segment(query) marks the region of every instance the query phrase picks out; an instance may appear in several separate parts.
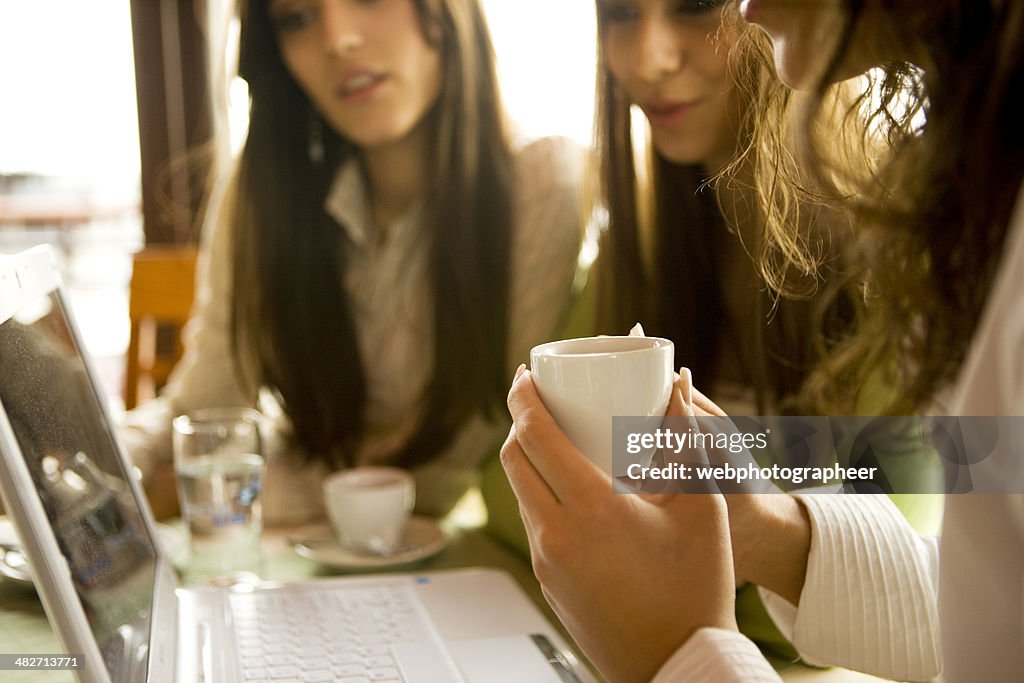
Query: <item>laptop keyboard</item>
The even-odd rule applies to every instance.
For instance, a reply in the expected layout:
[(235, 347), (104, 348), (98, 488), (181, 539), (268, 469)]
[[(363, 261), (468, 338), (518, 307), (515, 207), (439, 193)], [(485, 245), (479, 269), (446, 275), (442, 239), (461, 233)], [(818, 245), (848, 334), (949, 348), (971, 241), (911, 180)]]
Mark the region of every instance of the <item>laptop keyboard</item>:
[(431, 645), (439, 639), (409, 585), (376, 585), (341, 588), (279, 591), (271, 590), (231, 594), (229, 598), (244, 680), (248, 683), (317, 683), (327, 681), (335, 683), (406, 683), (411, 680), (403, 670), (398, 655), (404, 649)]

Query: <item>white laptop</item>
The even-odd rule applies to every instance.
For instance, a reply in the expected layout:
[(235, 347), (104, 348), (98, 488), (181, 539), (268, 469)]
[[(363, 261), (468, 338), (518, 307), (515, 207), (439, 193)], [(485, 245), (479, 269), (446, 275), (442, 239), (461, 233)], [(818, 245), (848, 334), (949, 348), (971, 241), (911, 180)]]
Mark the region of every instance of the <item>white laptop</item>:
[(493, 568), (326, 579), (248, 588), (182, 588), (155, 539), (154, 520), (117, 438), (66, 302), (50, 251), (42, 246), (15, 256), (0, 256), (0, 495), (18, 530), (48, 616), (65, 650), (81, 659), (76, 674), (81, 682), (242, 682), (445, 683), (561, 683), (593, 680), (510, 576)]

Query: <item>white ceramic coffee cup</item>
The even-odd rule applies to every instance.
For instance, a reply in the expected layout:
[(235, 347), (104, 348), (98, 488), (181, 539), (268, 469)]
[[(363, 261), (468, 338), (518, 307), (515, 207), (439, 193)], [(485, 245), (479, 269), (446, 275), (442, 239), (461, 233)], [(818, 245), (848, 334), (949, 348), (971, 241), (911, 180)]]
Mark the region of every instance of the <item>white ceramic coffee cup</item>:
[(605, 471), (617, 477), (626, 475), (624, 461), (614, 474), (612, 470), (613, 427), (612, 418), (616, 416), (635, 416), (652, 417), (665, 415), (673, 383), (674, 344), (669, 340), (655, 337), (608, 336), (563, 340), (540, 345), (531, 350), (531, 370), (536, 388), (545, 405), (563, 431), (584, 454)]
[(358, 467), (333, 473), (323, 483), (324, 502), (335, 536), (342, 546), (357, 553), (385, 555), (398, 551), (402, 546), (405, 527), (415, 502), (415, 483), (412, 474), (405, 470), (392, 467)]

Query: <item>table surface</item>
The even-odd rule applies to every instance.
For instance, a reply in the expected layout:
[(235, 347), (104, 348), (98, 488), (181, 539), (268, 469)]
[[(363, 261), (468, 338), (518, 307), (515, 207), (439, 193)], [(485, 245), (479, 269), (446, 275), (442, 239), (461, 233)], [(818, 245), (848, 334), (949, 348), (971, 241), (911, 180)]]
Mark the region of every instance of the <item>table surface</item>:
[[(448, 520), (444, 525), (451, 534), (450, 544), (436, 556), (418, 563), (412, 569), (422, 571), (474, 566), (499, 567), (511, 574), (523, 589), (552, 622), (556, 623), (526, 560), (477, 529), (463, 526), (457, 521)], [(61, 648), (54, 633), (50, 627), (39, 599), (31, 588), (0, 580), (0, 652), (23, 654), (60, 652)], [(338, 570), (320, 565), (293, 552), (287, 539), (296, 529), (265, 529), (263, 538), (264, 558), (264, 579), (285, 581), (340, 574)], [(879, 679), (839, 669), (818, 670), (794, 665), (782, 665), (783, 680), (804, 683), (865, 683)], [(65, 671), (3, 671), (0, 675), (5, 683), (74, 683), (73, 673)], [(407, 566), (393, 571), (410, 571)]]

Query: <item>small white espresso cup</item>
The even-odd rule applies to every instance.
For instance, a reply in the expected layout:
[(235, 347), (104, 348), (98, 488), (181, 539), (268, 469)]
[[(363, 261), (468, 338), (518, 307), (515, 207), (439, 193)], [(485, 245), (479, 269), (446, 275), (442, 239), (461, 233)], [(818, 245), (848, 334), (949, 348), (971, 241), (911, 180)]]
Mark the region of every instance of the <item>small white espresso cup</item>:
[(535, 385), (543, 402), (563, 431), (588, 458), (606, 472), (616, 477), (624, 476), (626, 471), (613, 472), (613, 416), (663, 416), (667, 409), (673, 383), (674, 344), (669, 340), (655, 337), (608, 336), (563, 340), (535, 346), (531, 352), (531, 369)]
[(415, 483), (412, 474), (405, 470), (392, 467), (359, 467), (333, 473), (322, 482), (325, 506), (337, 540), (344, 547), (356, 553), (376, 555), (386, 555), (397, 551), (402, 547), (405, 527), (415, 502)]

